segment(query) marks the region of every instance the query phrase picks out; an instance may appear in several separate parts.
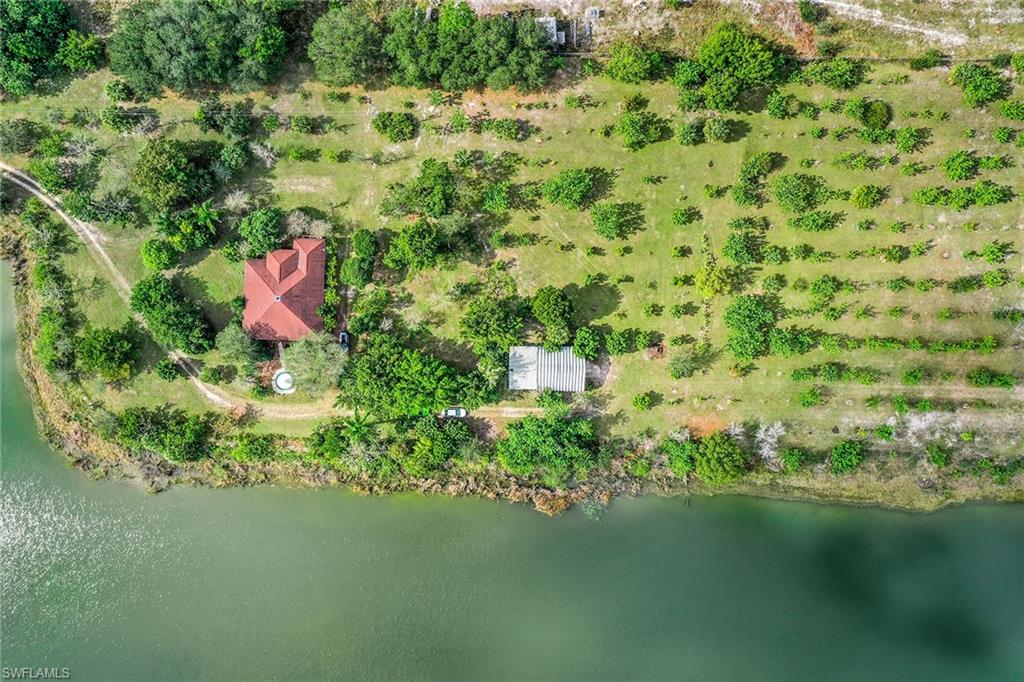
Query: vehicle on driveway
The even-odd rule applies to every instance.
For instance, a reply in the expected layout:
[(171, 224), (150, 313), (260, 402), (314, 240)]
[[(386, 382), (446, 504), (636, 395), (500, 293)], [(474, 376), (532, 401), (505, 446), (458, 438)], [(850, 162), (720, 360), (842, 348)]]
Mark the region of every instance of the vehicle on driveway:
[(441, 416), (445, 418), (464, 418), (468, 416), (468, 410), (463, 407), (451, 407), (444, 409)]
[(339, 344), (342, 351), (348, 352), (350, 348), (350, 342), (349, 335), (346, 331), (339, 332)]

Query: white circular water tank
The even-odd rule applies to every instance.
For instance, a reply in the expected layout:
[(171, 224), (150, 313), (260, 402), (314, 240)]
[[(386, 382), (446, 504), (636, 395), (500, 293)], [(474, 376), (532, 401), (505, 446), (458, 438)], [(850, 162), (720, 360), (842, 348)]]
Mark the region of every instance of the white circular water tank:
[(274, 373), (272, 380), (272, 387), (275, 392), (279, 394), (286, 395), (294, 393), (296, 391), (294, 377), (290, 372), (283, 368), (281, 368)]

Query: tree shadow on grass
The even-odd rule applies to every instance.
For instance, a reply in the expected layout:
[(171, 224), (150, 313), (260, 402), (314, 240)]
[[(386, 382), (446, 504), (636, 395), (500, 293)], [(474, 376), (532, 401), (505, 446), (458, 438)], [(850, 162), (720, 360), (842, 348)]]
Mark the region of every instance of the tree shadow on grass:
[(163, 359), (167, 357), (167, 354), (153, 338), (151, 334), (147, 330), (136, 324), (132, 331), (137, 345), (140, 350), (138, 359), (136, 365), (137, 371), (142, 372), (152, 371), (156, 364)]
[(747, 136), (751, 130), (751, 126), (748, 122), (743, 120), (732, 119), (727, 121), (729, 132), (726, 142), (736, 142), (741, 140)]
[(611, 437), (613, 428), (625, 422), (626, 418), (625, 414), (621, 409), (611, 413), (605, 413), (592, 419), (597, 435), (604, 440)]
[(622, 233), (623, 238), (627, 238), (632, 235), (644, 229), (645, 225), (645, 219), (643, 211), (643, 206), (637, 202), (623, 202), (618, 205), (622, 211), (622, 222), (623, 226)]
[(623, 296), (618, 286), (604, 282), (596, 282), (582, 286), (574, 283), (566, 286), (564, 291), (576, 305), (576, 316), (578, 324), (585, 325), (596, 319), (604, 318), (616, 311), (621, 303)]
[(185, 272), (178, 274), (175, 278), (182, 290), (200, 306), (215, 330), (221, 330), (229, 323), (233, 316), (233, 312), (228, 304), (215, 302), (210, 297), (208, 283), (191, 273)]
[(737, 294), (742, 292), (752, 286), (756, 280), (757, 274), (763, 268), (757, 267), (749, 267), (736, 266), (728, 268), (729, 280), (729, 291), (733, 294)]
[(586, 200), (586, 207), (597, 201), (601, 200), (610, 194), (613, 189), (618, 172), (599, 167), (590, 167), (586, 169), (592, 180), (592, 189)]
[(416, 345), (425, 352), (441, 360), (446, 363), (464, 370), (469, 371), (476, 368), (478, 360), (476, 355), (469, 346), (460, 343), (454, 340), (437, 336), (427, 332), (421, 332), (414, 335)]

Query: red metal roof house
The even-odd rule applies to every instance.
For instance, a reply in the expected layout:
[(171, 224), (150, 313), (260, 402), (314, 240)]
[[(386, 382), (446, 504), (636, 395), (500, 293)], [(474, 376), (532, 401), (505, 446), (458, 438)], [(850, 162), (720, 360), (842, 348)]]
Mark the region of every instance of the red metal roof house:
[(324, 239), (300, 238), (295, 240), (292, 249), (281, 249), (269, 252), (265, 259), (254, 259), (245, 261), (243, 286), (245, 302), (242, 326), (256, 340), (292, 341), (324, 328), (316, 310), (324, 301), (325, 266), (326, 256)]

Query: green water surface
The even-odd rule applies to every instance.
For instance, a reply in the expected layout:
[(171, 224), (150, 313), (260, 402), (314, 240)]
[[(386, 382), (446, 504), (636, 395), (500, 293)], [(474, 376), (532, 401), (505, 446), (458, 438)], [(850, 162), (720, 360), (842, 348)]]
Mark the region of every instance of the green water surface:
[(0, 666), (69, 667), (73, 679), (588, 679), (798, 680), (851, 679), (987, 680), (1024, 678), (1024, 508), (973, 506), (924, 515), (735, 498), (621, 500), (596, 520), (576, 510), (552, 520), (524, 507), (475, 500), (405, 496), (377, 499), (335, 490), (246, 489), (219, 491), (182, 488), (152, 496), (127, 483), (89, 480), (40, 441), (15, 364), (10, 282), (3, 276), (2, 463), (0, 470)]

